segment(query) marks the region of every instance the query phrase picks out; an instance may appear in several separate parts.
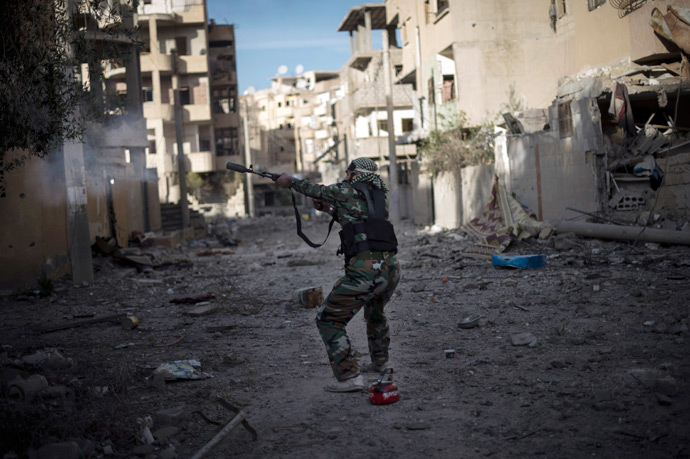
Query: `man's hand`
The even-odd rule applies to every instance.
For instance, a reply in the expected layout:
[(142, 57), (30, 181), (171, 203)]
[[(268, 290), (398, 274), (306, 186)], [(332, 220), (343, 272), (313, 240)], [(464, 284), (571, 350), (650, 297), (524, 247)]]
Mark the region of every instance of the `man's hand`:
[(288, 188), (298, 179), (296, 179), (288, 174), (284, 173), (274, 182), (279, 186), (283, 188)]
[(318, 199), (313, 199), (315, 209), (324, 212), (326, 212), (331, 215), (333, 214), (334, 208), (332, 205), (322, 200)]

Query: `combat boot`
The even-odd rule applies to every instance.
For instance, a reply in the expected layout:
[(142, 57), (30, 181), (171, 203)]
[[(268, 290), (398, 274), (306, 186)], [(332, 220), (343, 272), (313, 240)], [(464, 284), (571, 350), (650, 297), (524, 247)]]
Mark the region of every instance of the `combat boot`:
[(364, 390), (365, 386), (364, 381), (361, 375), (341, 381), (337, 381), (326, 386), (325, 390), (331, 392), (355, 392)]

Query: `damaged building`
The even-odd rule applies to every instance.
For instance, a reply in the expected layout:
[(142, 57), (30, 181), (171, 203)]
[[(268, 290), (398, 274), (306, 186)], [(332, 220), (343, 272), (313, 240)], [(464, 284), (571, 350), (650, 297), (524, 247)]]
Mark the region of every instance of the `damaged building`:
[(658, 228), (673, 230), (687, 227), (689, 202), (690, 177), (687, 172), (690, 166), (690, 113), (686, 102), (689, 94), (687, 55), (690, 44), (685, 38), (690, 30), (689, 9), (676, 6), (688, 2), (649, 2), (632, 11), (617, 10), (607, 5), (593, 11), (573, 11), (567, 25), (567, 31), (591, 15), (599, 15), (613, 26), (584, 35), (573, 35), (569, 46), (585, 48), (604, 41), (618, 43), (621, 50), (597, 61), (590, 59), (591, 67), (572, 77), (564, 77), (558, 86), (556, 98), (548, 109), (523, 111), (516, 119), (506, 116), (506, 134), (497, 142), (496, 171), (513, 195), (534, 211), (540, 220), (556, 221), (592, 213), (622, 224), (654, 225)]
[[(142, 113), (141, 86), (136, 41), (116, 31), (123, 29), (132, 29), (135, 20), (131, 2), (121, 1), (116, 7), (94, 10), (88, 2), (72, 1), (65, 4), (74, 31), (93, 53), (75, 54), (74, 59), (81, 64), (74, 76), (84, 89), (81, 113), (89, 114), (84, 126), (83, 140), (67, 142), (43, 158), (30, 157), (22, 162), (19, 167), (4, 173), (4, 194), (0, 199), (1, 227), (3, 244), (0, 250), (0, 283), (7, 287), (34, 283), (41, 276), (55, 278), (70, 272), (76, 284), (93, 280), (91, 245), (99, 238), (115, 240), (120, 246), (127, 246), (133, 234), (158, 229), (160, 225), (160, 211), (155, 179), (150, 176), (146, 168), (145, 149), (147, 145), (145, 123)], [(26, 152), (14, 150), (5, 156), (6, 160), (22, 157)], [(93, 55), (104, 57), (95, 62)]]

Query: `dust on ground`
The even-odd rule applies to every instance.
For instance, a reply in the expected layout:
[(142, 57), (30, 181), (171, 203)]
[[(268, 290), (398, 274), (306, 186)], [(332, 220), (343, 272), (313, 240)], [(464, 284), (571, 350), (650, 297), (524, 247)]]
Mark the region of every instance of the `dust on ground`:
[[(75, 441), (85, 457), (191, 457), (236, 415), (219, 398), (244, 411), (257, 439), (240, 424), (204, 457), (215, 458), (330, 458), (340, 456), (384, 459), (402, 457), (690, 457), (690, 283), (690, 248), (586, 239), (567, 234), (514, 244), (508, 254), (546, 254), (546, 268), (521, 270), (494, 268), (489, 262), (462, 255), (471, 242), (454, 231), (431, 232), (406, 223), (398, 227), (403, 278), (387, 310), (392, 333), (391, 356), (402, 400), (386, 406), (370, 405), (367, 393), (332, 394), (322, 389), (333, 377), (314, 320), (315, 312), (291, 301), (294, 289), (321, 285), (326, 295), (344, 267), (342, 258), (336, 258), (337, 234), (320, 250), (309, 249), (294, 233), (294, 222), (288, 217), (265, 217), (237, 222), (237, 247), (212, 246), (206, 238), (177, 249), (142, 248), (168, 262), (141, 270), (111, 258), (96, 258), (96, 281), (77, 289), (66, 280), (55, 283), (53, 294), (43, 298), (30, 292), (0, 298), (3, 383), (0, 395), (0, 449), (5, 457), (45, 457), (61, 443)], [(163, 363), (180, 360), (199, 360), (203, 379), (169, 381), (151, 375)], [(364, 322), (360, 313), (347, 328), (362, 364), (368, 363)], [(136, 315), (140, 325), (129, 330), (117, 319), (46, 332), (47, 328), (119, 314)], [(19, 393), (9, 383), (32, 375), (42, 375), (50, 386), (34, 395)], [(315, 240), (326, 234), (326, 221), (310, 221), (304, 231)], [(468, 317), (480, 317), (476, 327), (462, 329), (457, 324)], [(189, 315), (197, 307), (211, 310), (207, 315)], [(454, 358), (446, 358), (446, 349), (455, 349)], [(513, 345), (519, 334), (523, 345)]]

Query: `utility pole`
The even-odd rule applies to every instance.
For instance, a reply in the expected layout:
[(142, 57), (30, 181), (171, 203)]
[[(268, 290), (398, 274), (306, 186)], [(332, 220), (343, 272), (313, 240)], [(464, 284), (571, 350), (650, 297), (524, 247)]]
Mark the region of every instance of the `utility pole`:
[(384, 80), (386, 97), (387, 113), (387, 123), (389, 156), (389, 174), (391, 203), (390, 212), (390, 218), (393, 223), (398, 223), (400, 219), (398, 177), (396, 151), (396, 142), (394, 128), (393, 101), (392, 90), (392, 76), (391, 74), (389, 32), (385, 27), (382, 32), (383, 34), (383, 52)]
[[(248, 122), (249, 114), (248, 102), (245, 96), (244, 103), (243, 127), (244, 143), (244, 157), (245, 167), (250, 167), (252, 163), (251, 158), (251, 151), (249, 141), (249, 126)], [(247, 211), (250, 218), (255, 217), (254, 195), (253, 191), (252, 174), (248, 173), (245, 176), (246, 197), (247, 203)]]
[(174, 98), (174, 111), (177, 151), (178, 168), (180, 195), (179, 204), (182, 217), (182, 227), (186, 229), (189, 225), (189, 212), (187, 198), (186, 175), (186, 169), (183, 142), (183, 121), (182, 110), (179, 91), (179, 81), (177, 73), (177, 53), (175, 48), (171, 52), (173, 76), (172, 77), (172, 83)]
[[(68, 141), (63, 144), (62, 149), (66, 191), (70, 263), (73, 284), (80, 286), (86, 283), (92, 283), (94, 279), (92, 257), (90, 243), (90, 233), (87, 209), (86, 175), (84, 162), (83, 143), (76, 141)], [(76, 8), (72, 1), (67, 1), (64, 6), (70, 19)], [(74, 48), (68, 41), (64, 45), (69, 55), (73, 58), (76, 54)], [(69, 79), (74, 77), (72, 70), (68, 66), (67, 75)], [(79, 107), (75, 112), (75, 119), (79, 114)], [(97, 86), (96, 82), (91, 82), (92, 87)]]

